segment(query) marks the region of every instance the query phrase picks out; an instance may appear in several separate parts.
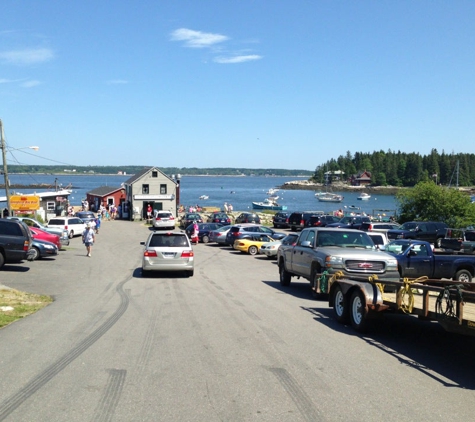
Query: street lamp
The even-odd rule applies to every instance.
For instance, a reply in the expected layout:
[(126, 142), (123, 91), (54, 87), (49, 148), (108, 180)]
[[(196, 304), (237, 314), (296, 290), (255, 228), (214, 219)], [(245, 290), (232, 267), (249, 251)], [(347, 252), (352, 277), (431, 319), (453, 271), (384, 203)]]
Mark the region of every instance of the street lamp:
[[(5, 189), (7, 207), (6, 208), (8, 211), (8, 216), (11, 215), (10, 198), (10, 193), (8, 177), (8, 172), (6, 155), (7, 151), (6, 146), (4, 138), (3, 124), (0, 118), (0, 147), (2, 150), (3, 169)], [(36, 151), (40, 148), (37, 146), (30, 146), (28, 147), (9, 149), (8, 151), (13, 151), (25, 149), (32, 149)]]

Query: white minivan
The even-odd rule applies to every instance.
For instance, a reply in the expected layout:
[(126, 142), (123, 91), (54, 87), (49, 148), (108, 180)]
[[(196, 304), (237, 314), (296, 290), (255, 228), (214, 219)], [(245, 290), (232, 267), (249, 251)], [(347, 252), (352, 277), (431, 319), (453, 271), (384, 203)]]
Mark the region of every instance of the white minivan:
[(55, 217), (50, 219), (46, 227), (55, 227), (60, 228), (67, 231), (69, 239), (75, 236), (81, 236), (86, 227), (86, 223), (78, 217)]

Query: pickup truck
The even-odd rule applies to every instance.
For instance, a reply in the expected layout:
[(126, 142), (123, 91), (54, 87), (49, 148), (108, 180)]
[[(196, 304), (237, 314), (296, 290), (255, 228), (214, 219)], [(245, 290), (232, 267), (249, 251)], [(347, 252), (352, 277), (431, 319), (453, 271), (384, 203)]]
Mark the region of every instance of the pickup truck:
[(425, 276), (431, 279), (451, 279), (461, 282), (471, 282), (475, 273), (475, 256), (451, 255), (444, 255), (434, 254), (430, 243), (425, 241), (420, 241), (408, 239), (401, 239), (390, 242), (385, 248), (386, 252), (393, 254), (398, 262), (398, 270), (401, 277), (414, 278)]
[(373, 242), (366, 233), (358, 230), (322, 227), (304, 228), (299, 236), (295, 245), (291, 246), (280, 247), (278, 253), (278, 265), (281, 285), (285, 286), (289, 285), (293, 276), (305, 278), (309, 281), (314, 292), (315, 297), (319, 298), (323, 295), (319, 285), (322, 272), (326, 271), (330, 274), (340, 271), (347, 276), (367, 276), (376, 275), (380, 278), (396, 280), (400, 277), (397, 268), (397, 261), (392, 255), (376, 250)]
[(0, 268), (2, 268), (5, 263), (11, 263), (20, 262), (29, 258), (30, 248), (32, 243), (32, 239), (28, 227), (21, 222), (0, 218)]
[(441, 241), (441, 249), (451, 250), (466, 254), (475, 254), (475, 229), (461, 229), (447, 228), (445, 237)]

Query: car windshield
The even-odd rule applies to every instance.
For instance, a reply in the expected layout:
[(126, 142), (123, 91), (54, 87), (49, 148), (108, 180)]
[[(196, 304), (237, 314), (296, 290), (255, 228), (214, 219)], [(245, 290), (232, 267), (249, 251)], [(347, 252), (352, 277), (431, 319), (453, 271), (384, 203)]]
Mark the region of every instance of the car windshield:
[(416, 223), (412, 223), (408, 222), (410, 223), (405, 223), (402, 225), (402, 229), (404, 230), (413, 231), (417, 228), (417, 224)]
[(387, 243), (385, 250), (385, 251), (394, 255), (400, 255), (404, 253), (411, 245), (408, 243), (404, 243), (392, 242), (388, 244)]
[(342, 231), (334, 232), (325, 231), (318, 233), (316, 246), (320, 246), (325, 247), (331, 246), (361, 248), (372, 249), (374, 248), (374, 244), (368, 235), (364, 233), (357, 231), (352, 232)]

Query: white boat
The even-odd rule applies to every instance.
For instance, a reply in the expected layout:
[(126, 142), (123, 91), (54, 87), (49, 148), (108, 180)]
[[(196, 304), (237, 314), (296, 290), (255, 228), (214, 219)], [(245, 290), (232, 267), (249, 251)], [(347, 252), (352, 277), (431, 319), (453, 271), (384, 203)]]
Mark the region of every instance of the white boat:
[(201, 200), (205, 200), (209, 199), (209, 196), (207, 195), (202, 195), (198, 198)]
[(345, 198), (341, 195), (329, 192), (328, 192), (320, 195), (316, 196), (317, 200), (321, 202), (334, 202), (332, 203), (340, 202)]
[(363, 192), (357, 197), (357, 200), (369, 200), (371, 197), (372, 196), (367, 193)]
[(275, 194), (279, 189), (276, 189), (272, 188), (268, 190), (266, 194), (270, 196)]

